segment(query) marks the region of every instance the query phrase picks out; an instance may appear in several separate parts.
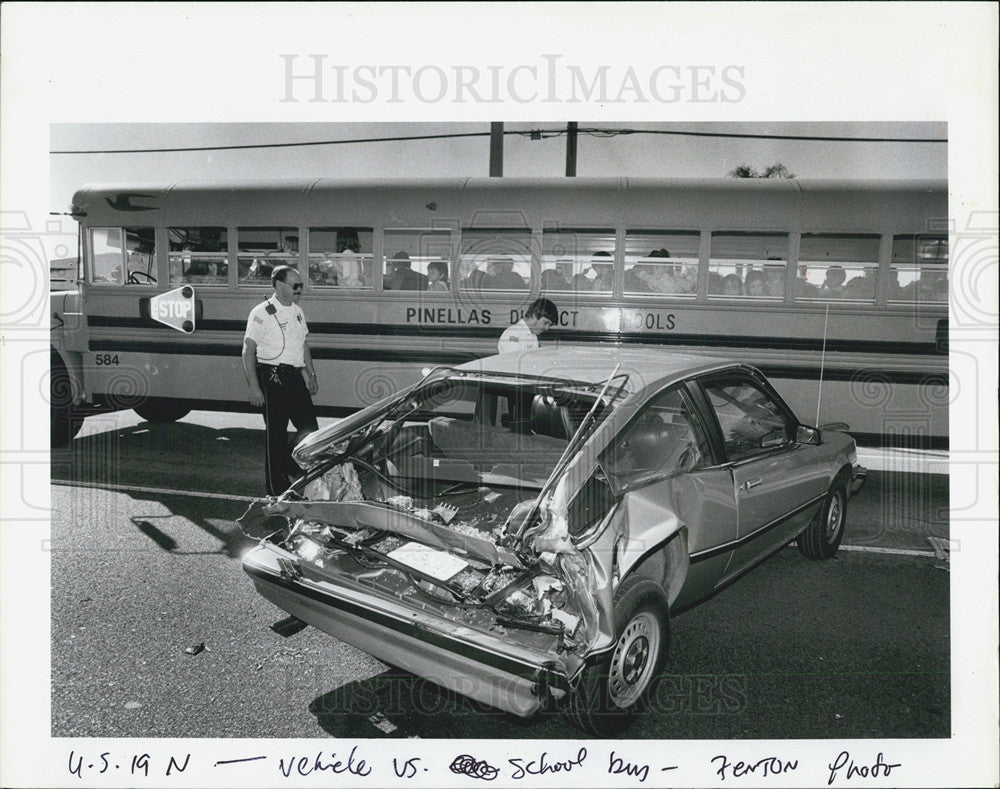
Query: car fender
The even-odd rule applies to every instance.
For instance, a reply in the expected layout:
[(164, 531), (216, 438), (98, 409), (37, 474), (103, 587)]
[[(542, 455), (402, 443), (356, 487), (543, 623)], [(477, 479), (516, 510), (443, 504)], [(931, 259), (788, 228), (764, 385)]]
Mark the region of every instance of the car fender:
[(627, 576), (636, 572), (657, 582), (662, 586), (669, 602), (675, 599), (687, 575), (689, 561), (686, 523), (677, 515), (670, 501), (671, 479), (661, 481), (624, 493), (619, 503), (599, 537), (588, 548), (594, 564), (594, 574), (597, 586), (608, 590), (608, 600), (603, 602), (610, 616), (610, 601), (614, 591)]
[(628, 575), (638, 574), (651, 579), (663, 588), (668, 603), (673, 603), (683, 585), (689, 566), (687, 539), (687, 526), (675, 511), (668, 494), (672, 486), (670, 479), (625, 494), (622, 503), (628, 525), (616, 547), (615, 560), (616, 589)]

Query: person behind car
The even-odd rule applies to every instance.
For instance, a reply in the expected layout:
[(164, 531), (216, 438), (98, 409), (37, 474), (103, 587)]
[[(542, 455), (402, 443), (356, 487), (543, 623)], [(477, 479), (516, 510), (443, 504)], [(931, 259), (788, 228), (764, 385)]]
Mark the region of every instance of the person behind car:
[(551, 300), (544, 298), (538, 298), (528, 306), (523, 318), (510, 326), (502, 334), (498, 343), (498, 353), (504, 353), (533, 349), (539, 347), (538, 336), (558, 322), (558, 310), (556, 306)]

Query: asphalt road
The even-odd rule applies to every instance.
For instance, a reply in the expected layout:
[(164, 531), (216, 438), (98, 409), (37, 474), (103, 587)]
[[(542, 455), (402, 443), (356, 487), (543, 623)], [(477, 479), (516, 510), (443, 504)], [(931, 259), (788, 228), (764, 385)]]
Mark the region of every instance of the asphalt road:
[[(249, 543), (234, 526), (249, 497), (262, 494), (263, 432), (259, 417), (199, 412), (174, 425), (151, 425), (128, 412), (90, 417), (71, 447), (52, 454), (52, 735), (118, 737), (261, 737), (582, 738), (559, 715), (521, 720), (445, 692), (310, 628), (301, 628), (255, 593), (238, 560)], [(652, 708), (624, 736), (640, 738), (890, 738), (947, 737), (950, 733), (949, 573), (946, 562), (931, 555), (928, 537), (947, 537), (948, 488), (945, 476), (880, 471), (849, 506), (846, 549), (828, 563), (807, 562), (793, 548), (785, 550), (706, 603), (675, 618), (667, 670)]]

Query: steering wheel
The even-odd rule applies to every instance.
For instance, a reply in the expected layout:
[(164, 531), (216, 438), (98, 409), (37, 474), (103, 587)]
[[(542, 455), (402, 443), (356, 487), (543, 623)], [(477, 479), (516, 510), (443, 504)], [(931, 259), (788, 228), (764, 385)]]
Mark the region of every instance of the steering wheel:
[(129, 272), (127, 280), (128, 284), (142, 284), (139, 278), (142, 277), (149, 283), (154, 284), (156, 283), (156, 278), (149, 274), (140, 270), (134, 270)]

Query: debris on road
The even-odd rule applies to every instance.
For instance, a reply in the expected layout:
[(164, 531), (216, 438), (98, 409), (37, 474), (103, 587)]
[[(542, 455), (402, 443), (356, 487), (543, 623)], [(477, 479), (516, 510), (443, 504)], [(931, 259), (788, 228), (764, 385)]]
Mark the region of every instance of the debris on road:
[(202, 642), (197, 644), (190, 646), (184, 650), (184, 653), (192, 656), (196, 655), (200, 653), (206, 649), (205, 643)]

